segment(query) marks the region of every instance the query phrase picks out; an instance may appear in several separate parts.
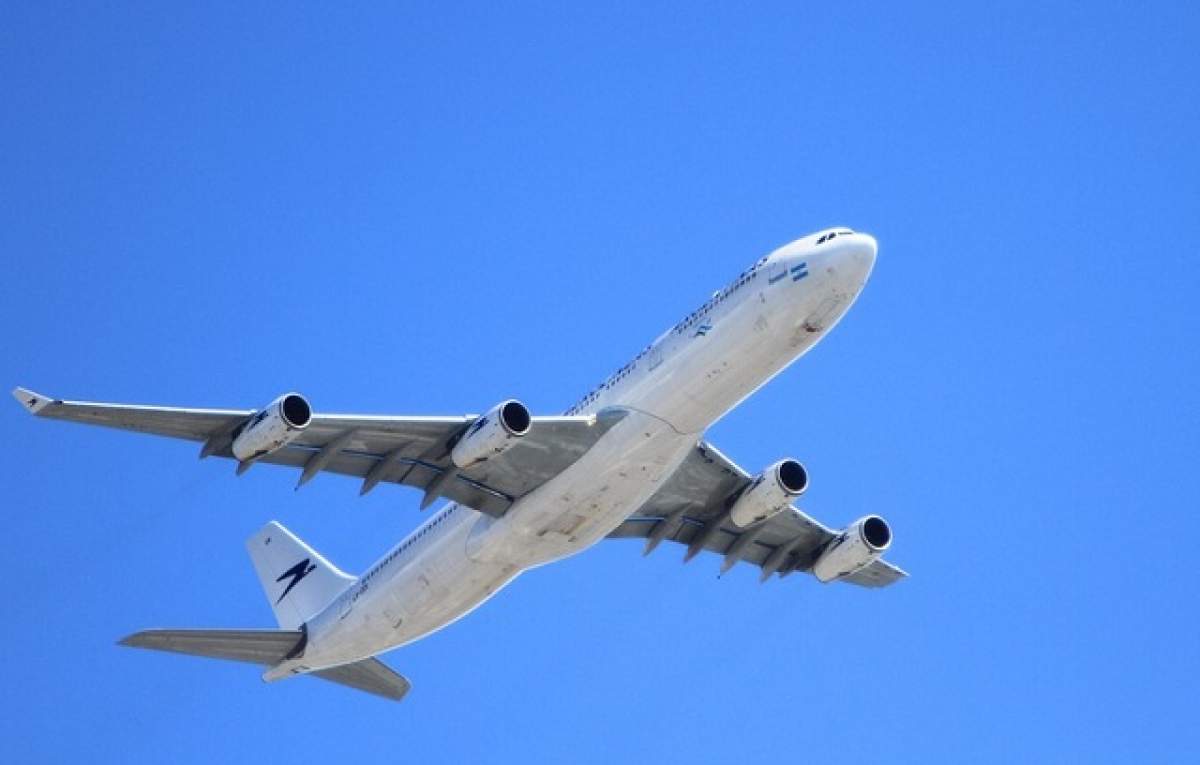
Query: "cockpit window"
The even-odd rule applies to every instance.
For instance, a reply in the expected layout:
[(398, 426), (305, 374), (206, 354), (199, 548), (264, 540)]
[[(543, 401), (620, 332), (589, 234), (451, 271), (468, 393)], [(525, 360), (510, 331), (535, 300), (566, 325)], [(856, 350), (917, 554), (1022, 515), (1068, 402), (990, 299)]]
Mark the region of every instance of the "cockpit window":
[(835, 238), (840, 234), (844, 235), (853, 234), (853, 230), (844, 230), (834, 231), (827, 234), (823, 235), (817, 240), (816, 244), (820, 245)]

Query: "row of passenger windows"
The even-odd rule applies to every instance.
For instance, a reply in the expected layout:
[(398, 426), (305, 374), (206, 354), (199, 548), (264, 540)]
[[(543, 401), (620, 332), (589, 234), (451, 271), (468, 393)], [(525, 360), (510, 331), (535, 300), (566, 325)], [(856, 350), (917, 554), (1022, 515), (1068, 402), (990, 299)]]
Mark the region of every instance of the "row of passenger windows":
[(767, 262), (769, 256), (762, 259), (749, 269), (741, 274), (733, 283), (724, 289), (715, 293), (711, 299), (677, 325), (674, 330), (677, 333), (683, 332), (702, 318), (707, 312), (730, 296), (738, 289), (756, 277), (762, 265)]
[(433, 519), (432, 523), (422, 527), (417, 533), (391, 552), (384, 560), (379, 563), (360, 580), (365, 583), (373, 577), (418, 540), (449, 517), (457, 507), (454, 503), (446, 510)]
[[(758, 270), (769, 260), (769, 255), (762, 258), (738, 277), (731, 285), (715, 294), (705, 305), (695, 311), (673, 328), (674, 333), (680, 333), (694, 324), (710, 309), (724, 300), (739, 288), (757, 276)], [(653, 345), (646, 348), (632, 361), (587, 395), (564, 413), (567, 417), (576, 414), (595, 401), (603, 390), (610, 388), (636, 370), (637, 362), (653, 349)]]
[(564, 413), (567, 417), (576, 414), (586, 406), (594, 402), (603, 390), (610, 389), (623, 379), (629, 376), (637, 367), (637, 363), (653, 349), (653, 343), (644, 349), (630, 362), (620, 369), (597, 387)]

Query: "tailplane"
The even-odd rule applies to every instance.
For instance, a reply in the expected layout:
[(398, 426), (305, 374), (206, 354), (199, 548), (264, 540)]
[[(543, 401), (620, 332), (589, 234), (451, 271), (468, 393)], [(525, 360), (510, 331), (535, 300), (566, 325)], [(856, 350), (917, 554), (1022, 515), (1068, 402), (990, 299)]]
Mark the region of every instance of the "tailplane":
[(396, 701), (401, 700), (411, 688), (410, 682), (402, 675), (393, 670), (377, 658), (369, 658), (355, 662), (312, 672), (311, 674), (322, 679), (347, 686)]
[[(273, 666), (302, 654), (306, 641), (303, 630), (153, 629), (135, 633), (121, 640), (121, 645)], [(403, 698), (411, 687), (409, 681), (374, 657), (347, 664), (310, 672), (313, 676), (397, 701)]]
[(246, 546), (264, 590), (282, 630), (294, 630), (333, 601), (335, 597), (347, 589), (357, 579), (344, 573), (280, 524), (273, 520), (248, 540)]
[(294, 654), (302, 653), (305, 642), (305, 634), (300, 630), (241, 629), (152, 629), (135, 633), (120, 640), (120, 645), (237, 661), (272, 666)]

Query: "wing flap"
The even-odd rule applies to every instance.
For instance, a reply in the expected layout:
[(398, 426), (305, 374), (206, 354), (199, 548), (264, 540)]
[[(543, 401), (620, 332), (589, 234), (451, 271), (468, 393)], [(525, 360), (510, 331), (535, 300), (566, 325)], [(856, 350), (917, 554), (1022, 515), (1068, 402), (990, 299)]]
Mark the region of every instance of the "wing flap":
[(906, 571), (882, 559), (877, 559), (870, 564), (856, 572), (846, 576), (841, 580), (857, 585), (875, 588), (887, 586), (909, 576)]
[[(454, 479), (441, 488), (439, 495), (490, 515), (499, 516), (504, 514), (517, 496), (494, 488), (488, 484), (474, 479), (471, 470), (455, 473)], [(383, 482), (400, 484), (424, 490), (449, 468), (448, 460), (444, 466), (412, 457), (399, 456), (391, 459), (384, 474), (378, 478)], [(374, 468), (389, 459), (390, 453), (352, 449), (348, 447), (331, 457), (321, 471), (366, 479)], [(307, 447), (298, 447), (293, 444), (260, 459), (262, 463), (288, 466), (302, 469), (320, 450)]]

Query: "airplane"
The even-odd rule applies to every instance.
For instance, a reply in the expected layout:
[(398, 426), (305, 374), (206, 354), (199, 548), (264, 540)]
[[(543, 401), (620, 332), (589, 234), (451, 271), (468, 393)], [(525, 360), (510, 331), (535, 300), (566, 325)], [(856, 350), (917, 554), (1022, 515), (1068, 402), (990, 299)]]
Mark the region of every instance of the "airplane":
[(17, 387), (13, 396), (34, 415), (201, 442), (200, 456), (236, 459), (238, 476), (259, 462), (299, 468), (298, 488), (323, 471), (362, 478), (361, 495), (385, 482), (422, 489), (422, 510), (441, 498), (450, 501), (357, 578), (345, 573), (278, 523), (271, 521), (245, 543), (278, 624), (278, 629), (149, 629), (127, 636), (119, 644), (259, 664), (264, 682), (308, 674), (398, 701), (410, 690), (410, 681), (378, 660), (377, 655), (427, 636), (470, 613), (525, 570), (576, 554), (607, 538), (642, 538), (646, 555), (666, 541), (686, 546), (685, 562), (706, 550), (722, 555), (722, 574), (741, 561), (759, 567), (761, 580), (805, 570), (821, 581), (882, 588), (908, 575), (880, 557), (892, 545), (892, 529), (881, 516), (870, 514), (834, 531), (792, 504), (808, 488), (808, 471), (795, 459), (783, 458), (752, 476), (703, 439), (705, 430), (813, 347), (836, 325), (861, 293), (876, 261), (877, 245), (873, 236), (835, 227), (796, 240), (761, 258), (559, 416), (535, 416), (517, 399), (504, 400), (478, 416), (388, 416), (314, 413), (305, 396), (287, 392), (259, 410), (218, 410), (64, 401)]

